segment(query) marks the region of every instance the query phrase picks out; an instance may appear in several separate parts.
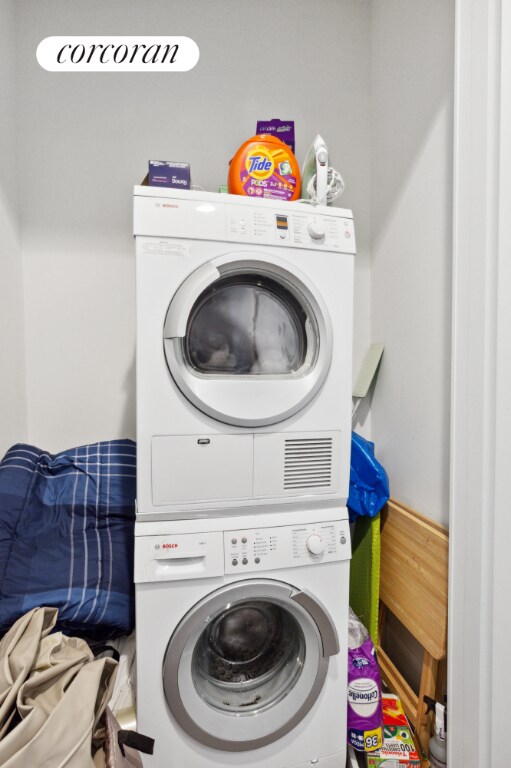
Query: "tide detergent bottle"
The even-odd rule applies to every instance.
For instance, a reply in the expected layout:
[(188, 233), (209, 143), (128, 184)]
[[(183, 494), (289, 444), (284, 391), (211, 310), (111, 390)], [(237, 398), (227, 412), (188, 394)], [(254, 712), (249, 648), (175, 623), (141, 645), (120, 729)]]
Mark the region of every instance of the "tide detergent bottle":
[(246, 195), (255, 198), (270, 198), (288, 201), (299, 198), (301, 189), (301, 182), (298, 164), (294, 155), (289, 147), (279, 139), (271, 135), (258, 135), (247, 140), (238, 150), (231, 161), (228, 178), (228, 191), (232, 194)]

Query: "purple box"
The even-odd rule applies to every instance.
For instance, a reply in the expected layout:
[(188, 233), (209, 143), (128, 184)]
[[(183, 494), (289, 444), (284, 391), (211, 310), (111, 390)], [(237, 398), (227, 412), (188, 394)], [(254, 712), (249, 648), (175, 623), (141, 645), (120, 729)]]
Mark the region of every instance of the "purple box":
[(257, 134), (272, 134), (281, 140), (289, 146), (294, 155), (295, 148), (294, 121), (283, 121), (279, 119), (273, 119), (269, 121), (258, 121), (256, 131)]
[(168, 187), (186, 189), (190, 189), (191, 180), (190, 177), (190, 165), (186, 163), (182, 163), (169, 161), (156, 161), (150, 160), (149, 164), (148, 185), (153, 186)]

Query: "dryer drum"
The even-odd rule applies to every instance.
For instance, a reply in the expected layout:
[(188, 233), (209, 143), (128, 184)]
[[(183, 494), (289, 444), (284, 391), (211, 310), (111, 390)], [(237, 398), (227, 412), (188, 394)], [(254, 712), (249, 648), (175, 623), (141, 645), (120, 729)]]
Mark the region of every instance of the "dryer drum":
[[(263, 274), (235, 273), (218, 280), (199, 297), (189, 318), (184, 346), (185, 359), (192, 368), (203, 374), (256, 375), (260, 374), (289, 375), (302, 369), (307, 358), (307, 345), (313, 338), (309, 315), (304, 309), (305, 299), (298, 300), (288, 287)], [(306, 366), (314, 364), (311, 359)]]

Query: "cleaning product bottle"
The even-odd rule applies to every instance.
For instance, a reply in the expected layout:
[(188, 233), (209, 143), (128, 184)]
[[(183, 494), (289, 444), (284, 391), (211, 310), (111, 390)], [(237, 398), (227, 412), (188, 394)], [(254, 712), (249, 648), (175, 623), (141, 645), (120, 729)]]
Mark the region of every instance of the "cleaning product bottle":
[(432, 710), (434, 705), (435, 715), (435, 726), (434, 735), (430, 738), (429, 747), (429, 758), (431, 768), (447, 768), (447, 739), (446, 716), (446, 709), (444, 705), (431, 699), (424, 697), (428, 707), (428, 711)]

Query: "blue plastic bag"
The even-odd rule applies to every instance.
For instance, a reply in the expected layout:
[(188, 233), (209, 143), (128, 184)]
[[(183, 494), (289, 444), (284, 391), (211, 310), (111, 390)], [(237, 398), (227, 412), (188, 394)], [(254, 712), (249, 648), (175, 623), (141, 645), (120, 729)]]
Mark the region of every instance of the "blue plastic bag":
[(374, 443), (369, 442), (352, 431), (351, 452), (350, 485), (349, 496), (347, 504), (351, 523), (359, 516), (375, 517), (390, 497), (388, 477), (386, 471), (374, 456)]

